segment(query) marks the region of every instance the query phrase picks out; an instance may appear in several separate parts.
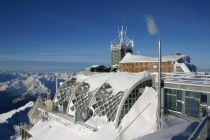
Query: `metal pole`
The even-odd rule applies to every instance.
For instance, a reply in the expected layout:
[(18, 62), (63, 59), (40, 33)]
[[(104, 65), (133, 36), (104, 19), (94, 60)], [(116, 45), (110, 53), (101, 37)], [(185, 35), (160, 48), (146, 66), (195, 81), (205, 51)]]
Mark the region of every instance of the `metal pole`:
[(158, 124), (159, 122), (158, 126), (160, 129), (161, 125), (161, 42), (159, 39), (158, 48), (158, 66), (159, 64), (158, 69), (158, 113), (159, 121)]
[(57, 74), (55, 77), (56, 90), (56, 93), (58, 88), (57, 78)]

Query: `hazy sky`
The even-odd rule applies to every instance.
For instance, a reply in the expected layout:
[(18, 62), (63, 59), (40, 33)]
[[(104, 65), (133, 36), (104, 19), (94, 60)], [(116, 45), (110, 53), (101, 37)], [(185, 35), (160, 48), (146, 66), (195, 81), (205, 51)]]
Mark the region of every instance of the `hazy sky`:
[(144, 55), (157, 56), (157, 47), (158, 39), (161, 39), (163, 43), (163, 54), (167, 55), (171, 53), (180, 52), (191, 56), (191, 61), (201, 69), (210, 69), (210, 44), (210, 0), (117, 0), (0, 0), (0, 70), (17, 70), (40, 69), (40, 70), (81, 68), (93, 64), (105, 64), (109, 65), (111, 61), (110, 42), (116, 39), (117, 35), (117, 27), (122, 25), (127, 26), (127, 34), (129, 38), (134, 39), (135, 46), (134, 51)]

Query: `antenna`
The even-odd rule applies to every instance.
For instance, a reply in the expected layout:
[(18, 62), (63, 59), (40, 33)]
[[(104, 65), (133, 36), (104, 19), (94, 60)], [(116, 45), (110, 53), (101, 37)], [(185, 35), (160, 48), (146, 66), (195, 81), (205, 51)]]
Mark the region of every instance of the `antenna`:
[(118, 25), (117, 29), (118, 27), (118, 33), (120, 39), (120, 27)]
[(57, 74), (55, 77), (56, 82), (55, 80), (56, 88), (56, 93), (57, 91), (58, 86), (57, 81)]
[(140, 51), (138, 50), (137, 54), (140, 55)]
[(127, 26), (126, 26), (124, 34), (125, 34), (126, 37), (127, 27)]

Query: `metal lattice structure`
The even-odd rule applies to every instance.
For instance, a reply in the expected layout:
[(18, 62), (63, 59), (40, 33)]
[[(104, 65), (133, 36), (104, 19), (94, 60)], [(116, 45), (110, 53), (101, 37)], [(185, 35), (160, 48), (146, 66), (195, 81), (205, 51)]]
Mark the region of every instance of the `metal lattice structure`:
[[(123, 117), (127, 113), (143, 92), (146, 86), (152, 86), (152, 76), (150, 76), (148, 72), (143, 72), (139, 74), (123, 73), (111, 73), (101, 74), (102, 78), (94, 78), (94, 75), (87, 78), (80, 82), (75, 78), (72, 79), (63, 84), (58, 90), (55, 97), (54, 101), (57, 106), (58, 110), (59, 111), (70, 115), (75, 116), (75, 112), (80, 113), (84, 121), (95, 115), (100, 116), (98, 117), (104, 116), (108, 118), (106, 120), (116, 122), (117, 127)], [(90, 81), (91, 78), (94, 81), (99, 84), (97, 86)], [(128, 107), (125, 112), (125, 106), (132, 100)], [(117, 89), (116, 86), (118, 86), (123, 89)], [(130, 79), (130, 84), (127, 80)], [(97, 82), (98, 79), (101, 82)], [(118, 82), (120, 83), (116, 83), (116, 79)], [(126, 85), (128, 87), (122, 87)], [(97, 75), (97, 77), (101, 75)], [(128, 82), (128, 86), (126, 83)]]

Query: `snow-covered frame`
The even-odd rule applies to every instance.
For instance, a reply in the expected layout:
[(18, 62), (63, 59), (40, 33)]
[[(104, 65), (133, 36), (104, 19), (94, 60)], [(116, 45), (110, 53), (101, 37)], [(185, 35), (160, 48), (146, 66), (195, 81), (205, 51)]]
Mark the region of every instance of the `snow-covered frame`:
[(75, 86), (76, 84), (77, 86), (76, 81), (76, 80), (77, 79), (73, 78), (67, 81), (60, 87), (59, 88), (56, 92), (54, 99), (54, 103), (56, 103), (56, 105), (62, 105), (64, 100), (68, 100), (69, 98), (69, 93), (71, 93)]
[[(58, 90), (54, 100), (60, 107), (60, 111), (64, 111), (63, 112), (74, 116), (75, 112), (75, 110), (79, 111), (82, 115), (86, 116), (85, 120), (92, 116), (93, 115), (102, 116), (106, 116), (108, 121), (114, 121), (117, 127), (124, 116), (131, 108), (132, 106), (137, 100), (143, 92), (145, 87), (148, 86), (152, 86), (152, 77), (146, 74), (147, 76), (141, 78), (137, 78), (135, 82), (132, 83), (132, 85), (128, 86), (128, 89), (122, 91), (118, 91), (114, 93), (114, 89), (116, 89), (109, 83), (111, 82), (112, 83), (114, 81), (110, 81), (110, 77), (112, 77), (112, 73), (111, 76), (107, 78), (109, 79), (106, 81), (105, 79), (103, 82), (93, 89), (89, 88), (91, 83), (88, 83), (88, 80), (84, 80), (79, 82), (75, 79), (72, 79), (64, 83)], [(126, 100), (130, 100), (130, 96), (133, 96), (133, 94), (139, 94), (133, 100), (132, 104), (129, 107), (126, 113), (124, 112), (124, 108), (122, 107), (126, 106)], [(118, 81), (121, 82), (127, 82), (125, 81)], [(132, 73), (128, 73), (129, 76)]]
[[(148, 87), (152, 87), (152, 79), (150, 78), (146, 78), (148, 79), (143, 79), (139, 81), (134, 85), (130, 89), (123, 97), (119, 106), (118, 110), (116, 114), (116, 117), (115, 122), (116, 126), (120, 126), (119, 125), (123, 117), (128, 113), (131, 108), (141, 95), (143, 92), (146, 86)], [(131, 96), (135, 94), (139, 94), (139, 96), (135, 97), (133, 103), (132, 102), (128, 108), (127, 112), (124, 111), (126, 110), (124, 110), (127, 103), (125, 102), (129, 100), (130, 100)], [(137, 90), (138, 88), (138, 92)]]
[(109, 121), (114, 121), (118, 107), (122, 98), (124, 94), (124, 92), (122, 91), (119, 92), (115, 95), (112, 94), (112, 88), (109, 84), (105, 83), (104, 83), (95, 94), (91, 100), (90, 106), (94, 111), (95, 115), (101, 116), (105, 116), (106, 115)]

